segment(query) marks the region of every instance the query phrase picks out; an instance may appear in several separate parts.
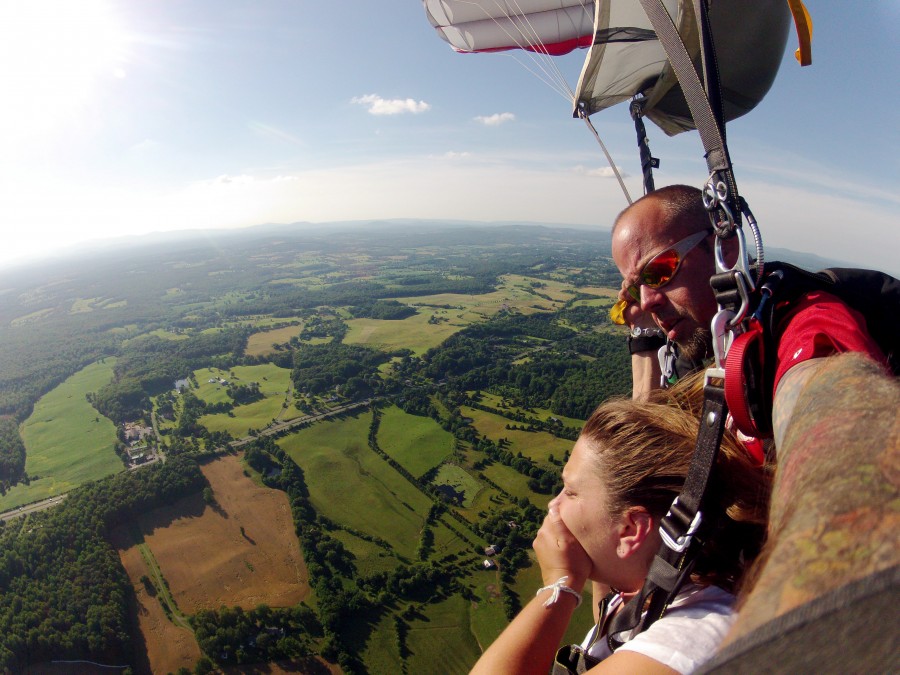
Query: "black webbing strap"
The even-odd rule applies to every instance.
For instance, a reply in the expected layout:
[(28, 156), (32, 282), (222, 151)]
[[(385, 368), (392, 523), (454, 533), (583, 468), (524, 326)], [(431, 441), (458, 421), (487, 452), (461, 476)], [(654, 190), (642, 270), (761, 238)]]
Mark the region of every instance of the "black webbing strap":
[(725, 124), (722, 116), (717, 69), (705, 1), (696, 0), (694, 6), (701, 35), (701, 50), (704, 61), (703, 69), (707, 82), (706, 89), (698, 74), (693, 62), (672, 18), (661, 0), (639, 0), (652, 25), (674, 71), (702, 142), (710, 174), (716, 173), (729, 186), (729, 199), (732, 213), (740, 213), (736, 208), (738, 195), (725, 139)]
[(709, 16), (708, 7), (709, 0), (693, 0), (695, 18), (700, 32), (699, 41), (701, 61), (702, 79), (705, 86), (705, 90), (714, 118), (717, 122), (723, 139), (727, 142), (727, 137), (720, 83), (720, 77), (717, 58)]
[[(709, 529), (717, 516), (713, 514), (704, 520), (703, 509), (725, 424), (727, 409), (723, 386), (708, 382), (705, 388), (705, 398), (696, 445), (684, 486), (660, 524), (660, 532), (664, 542), (652, 563), (647, 578), (639, 595), (628, 602), (611, 621), (608, 633), (611, 649), (620, 645), (614, 635), (639, 627), (643, 631), (663, 615), (692, 569), (700, 546), (697, 535)], [(646, 614), (641, 618), (647, 602)]]
[(659, 167), (659, 159), (652, 157), (641, 110), (641, 105), (639, 101), (633, 101), (630, 107), (630, 112), (634, 122), (638, 145), (643, 178), (644, 194), (648, 194), (655, 190), (655, 185), (652, 170)]

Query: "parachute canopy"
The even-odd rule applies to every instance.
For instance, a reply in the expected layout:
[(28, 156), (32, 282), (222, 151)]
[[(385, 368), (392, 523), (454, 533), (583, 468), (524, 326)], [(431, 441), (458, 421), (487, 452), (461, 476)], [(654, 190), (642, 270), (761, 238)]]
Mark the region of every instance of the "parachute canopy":
[(553, 55), (567, 54), (577, 48), (590, 46), (593, 38), (594, 0), (423, 0), (427, 17), (440, 36), (459, 52), (485, 52), (523, 49)]
[[(588, 115), (638, 96), (643, 114), (670, 135), (695, 128), (689, 109), (665, 53), (639, 0), (422, 0), (429, 20), (443, 39), (459, 52), (492, 52), (518, 48), (551, 55), (565, 54), (579, 47), (589, 47), (573, 103), (576, 112)], [(785, 50), (791, 16), (786, 0), (712, 0), (709, 15), (719, 68), (724, 117), (727, 122), (750, 111), (763, 99), (773, 82)], [(699, 70), (701, 52), (699, 34), (692, 0), (662, 0)]]
[[(670, 135), (696, 128), (675, 74), (639, 0), (601, 0), (597, 5), (596, 29), (593, 44), (586, 58), (575, 95), (575, 107), (588, 115), (637, 96), (642, 98), (642, 113)], [(709, 6), (709, 17), (718, 65), (725, 122), (737, 118), (753, 109), (762, 99), (771, 87), (784, 54), (791, 20), (789, 8), (785, 0), (714, 0)], [(662, 0), (699, 72), (701, 53), (699, 31), (691, 0)]]

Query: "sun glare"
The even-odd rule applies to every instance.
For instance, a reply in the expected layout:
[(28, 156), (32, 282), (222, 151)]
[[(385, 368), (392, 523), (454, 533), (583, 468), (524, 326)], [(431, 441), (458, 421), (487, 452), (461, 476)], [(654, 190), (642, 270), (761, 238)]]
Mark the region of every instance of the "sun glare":
[(110, 3), (99, 0), (4, 0), (0, 5), (0, 89), (5, 103), (0, 108), (0, 133), (18, 136), (49, 132), (61, 121), (75, 114), (86, 105), (103, 81), (124, 77), (125, 35), (117, 20)]

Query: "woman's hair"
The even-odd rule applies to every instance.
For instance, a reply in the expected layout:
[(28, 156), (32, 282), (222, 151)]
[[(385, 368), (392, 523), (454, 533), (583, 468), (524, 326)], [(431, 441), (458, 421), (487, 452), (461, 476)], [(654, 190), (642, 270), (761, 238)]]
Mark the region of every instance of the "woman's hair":
[[(581, 438), (587, 441), (596, 453), (598, 468), (607, 490), (608, 507), (611, 514), (617, 515), (634, 506), (643, 506), (657, 519), (663, 517), (683, 486), (694, 451), (703, 401), (702, 377), (702, 373), (680, 381), (673, 389), (654, 391), (647, 402), (626, 399), (609, 400), (598, 407), (582, 429)], [(714, 507), (705, 509), (704, 516), (708, 519), (718, 514), (723, 515), (705, 538), (694, 572), (694, 581), (703, 584), (714, 584), (733, 590), (745, 567), (758, 553), (764, 539), (773, 466), (767, 464), (761, 467), (754, 465), (742, 444), (727, 430), (723, 436), (712, 479), (709, 501)]]

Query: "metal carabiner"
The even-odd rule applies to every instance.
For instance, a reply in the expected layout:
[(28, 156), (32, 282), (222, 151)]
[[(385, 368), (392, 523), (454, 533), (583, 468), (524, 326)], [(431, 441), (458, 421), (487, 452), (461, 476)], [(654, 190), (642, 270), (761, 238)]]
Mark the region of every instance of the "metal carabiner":
[(736, 316), (732, 311), (721, 309), (715, 315), (711, 322), (711, 327), (715, 367), (722, 370), (724, 375), (725, 358), (728, 349), (734, 337), (734, 328), (740, 323), (734, 320)]

